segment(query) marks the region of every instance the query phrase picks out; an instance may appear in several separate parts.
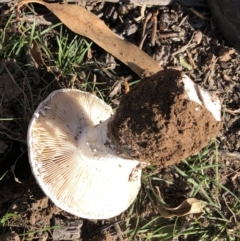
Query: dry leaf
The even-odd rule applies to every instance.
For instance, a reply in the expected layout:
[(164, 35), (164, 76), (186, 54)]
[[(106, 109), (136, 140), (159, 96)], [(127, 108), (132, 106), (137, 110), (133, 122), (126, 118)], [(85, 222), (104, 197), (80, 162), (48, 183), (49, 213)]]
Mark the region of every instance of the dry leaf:
[(47, 3), (40, 0), (24, 0), (18, 4), (18, 9), (25, 4), (30, 3), (37, 3), (41, 4), (45, 6), (52, 12), (70, 29), (74, 32), (78, 34), (86, 37), (90, 39), (98, 45), (132, 69), (135, 73), (141, 77), (147, 76), (156, 73), (162, 69), (157, 62), (152, 59), (149, 55), (142, 51), (136, 46), (126, 41), (119, 38), (106, 26), (104, 22), (95, 15), (84, 8), (80, 6), (67, 4), (51, 3)]
[(219, 54), (219, 61), (222, 62), (226, 62), (230, 60), (231, 59), (231, 55), (235, 53), (235, 49), (231, 49), (225, 48), (223, 49), (221, 49), (218, 54)]
[(195, 198), (189, 198), (184, 201), (177, 207), (175, 208), (171, 208), (161, 204), (158, 207), (161, 215), (166, 218), (170, 218), (176, 216), (180, 217), (181, 216), (189, 215), (190, 214), (194, 214), (197, 218), (202, 215), (203, 211), (203, 206), (204, 208), (203, 202)]
[(45, 64), (42, 58), (42, 54), (40, 49), (36, 41), (34, 40), (32, 40), (32, 44), (30, 50), (32, 56), (37, 65), (41, 67), (44, 67), (46, 71), (49, 71), (49, 67)]

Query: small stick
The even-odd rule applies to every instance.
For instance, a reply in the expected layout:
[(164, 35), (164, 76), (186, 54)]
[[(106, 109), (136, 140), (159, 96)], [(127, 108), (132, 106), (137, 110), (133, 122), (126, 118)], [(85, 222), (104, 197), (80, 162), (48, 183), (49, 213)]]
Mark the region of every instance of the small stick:
[(187, 44), (183, 46), (179, 49), (173, 53), (172, 54), (173, 57), (178, 54), (184, 52), (189, 48), (194, 46), (196, 44), (191, 44), (192, 41), (195, 34), (194, 32), (191, 38)]
[(143, 45), (144, 42), (147, 36), (148, 32), (148, 30), (143, 37), (139, 45), (139, 49), (142, 49)]
[(210, 19), (206, 17), (196, 10), (192, 8), (189, 8), (190, 11), (200, 18), (204, 20), (210, 20)]
[(158, 37), (163, 38), (170, 38), (179, 37), (182, 35), (178, 33), (160, 33), (160, 36)]
[(190, 63), (193, 67), (195, 69), (196, 69), (196, 65), (192, 57), (191, 53), (187, 50), (186, 51), (186, 52), (188, 56)]
[(143, 27), (142, 35), (142, 39), (144, 37), (146, 30), (147, 22), (151, 19), (152, 15), (150, 12), (145, 19)]
[(187, 14), (181, 21), (178, 26), (180, 27), (186, 20), (188, 18), (189, 14)]
[(228, 209), (232, 214), (232, 215), (234, 215), (230, 218), (230, 221), (233, 216), (235, 222), (235, 224), (237, 224), (237, 220), (235, 215), (231, 208), (229, 206), (225, 197), (225, 195), (226, 193), (222, 195), (223, 198)]
[(240, 153), (236, 151), (232, 152), (231, 152), (224, 150), (219, 150), (219, 154), (225, 156), (234, 158), (239, 159), (240, 159)]
[(157, 25), (157, 19), (158, 11), (153, 15), (152, 20), (153, 24), (152, 29), (151, 39), (150, 43), (151, 41), (151, 46), (155, 46), (156, 37)]
[(140, 15), (139, 17), (135, 18), (134, 18), (136, 22), (138, 22), (142, 19), (144, 18), (145, 14), (144, 14), (146, 9), (146, 5), (147, 7), (146, 3), (144, 3), (141, 8)]
[(229, 113), (233, 115), (239, 114), (240, 113), (240, 109), (235, 110), (231, 110), (227, 108), (225, 108), (225, 112)]

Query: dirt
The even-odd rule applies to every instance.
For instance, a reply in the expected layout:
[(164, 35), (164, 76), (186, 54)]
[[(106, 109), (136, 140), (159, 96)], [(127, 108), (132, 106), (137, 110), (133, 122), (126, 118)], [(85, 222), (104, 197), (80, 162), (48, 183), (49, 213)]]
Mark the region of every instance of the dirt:
[(6, 234), (1, 237), (1, 241), (20, 241), (20, 239), (18, 235), (14, 232), (10, 232)]
[(115, 144), (117, 149), (128, 157), (162, 167), (166, 167), (178, 163), (182, 160), (200, 151), (219, 132), (221, 125), (206, 108), (195, 102), (186, 99), (186, 94), (182, 80), (183, 73), (176, 70), (165, 70), (143, 80), (122, 97), (119, 107), (110, 125), (109, 135)]
[(5, 73), (0, 76), (0, 95), (3, 96), (4, 94), (4, 102), (6, 103), (17, 97), (20, 93), (20, 91), (14, 83), (13, 81), (9, 81), (9, 75), (6, 73)]

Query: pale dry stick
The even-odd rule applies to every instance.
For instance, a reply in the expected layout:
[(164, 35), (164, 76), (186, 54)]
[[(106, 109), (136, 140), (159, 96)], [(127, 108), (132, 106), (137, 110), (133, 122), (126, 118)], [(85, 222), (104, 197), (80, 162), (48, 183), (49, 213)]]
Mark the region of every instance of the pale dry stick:
[(147, 17), (145, 19), (142, 32), (142, 38), (143, 38), (145, 34), (148, 21), (151, 19), (152, 15), (152, 13), (148, 13)]
[(183, 67), (179, 65), (180, 66), (167, 66), (167, 69), (172, 69), (180, 71), (182, 71)]
[(181, 21), (178, 26), (179, 27), (185, 22), (189, 15), (188, 13)]
[(146, 39), (147, 35), (149, 31), (147, 31), (143, 37), (139, 45), (139, 49), (142, 49), (144, 42)]
[(204, 20), (208, 20), (209, 22), (210, 19), (206, 17), (196, 10), (192, 8), (189, 8), (190, 11), (200, 18)]
[(163, 197), (162, 196), (161, 192), (158, 186), (155, 186), (155, 188), (156, 188), (159, 200), (163, 203), (161, 204), (166, 204), (166, 202), (165, 202)]
[(0, 181), (3, 179), (6, 174), (7, 174), (8, 170), (7, 170), (2, 174), (4, 175), (0, 176)]
[(118, 222), (115, 222), (117, 223), (113, 223), (115, 224), (113, 225), (116, 231), (117, 235), (117, 237), (118, 237), (120, 241), (123, 241), (123, 237), (124, 233), (122, 231)]
[(157, 20), (158, 10), (154, 15), (152, 19), (153, 24), (152, 27), (151, 42), (150, 40), (151, 46), (155, 46), (156, 39), (157, 25)]
[[(224, 150), (219, 150), (219, 154), (225, 156), (229, 157), (234, 158), (240, 159), (240, 152), (234, 151), (235, 152), (231, 152)], [(238, 169), (240, 169), (239, 167)]]
[(195, 70), (197, 66), (196, 66), (195, 62), (192, 57), (191, 53), (187, 50), (186, 51), (186, 52), (188, 56), (190, 63), (193, 67)]
[(216, 58), (215, 56), (215, 60), (214, 58), (209, 67), (209, 69), (210, 72), (207, 79), (209, 83), (209, 86), (212, 80), (212, 77), (214, 74), (215, 67), (217, 62), (219, 58), (219, 57)]
[(209, 70), (208, 70), (203, 80), (203, 84), (204, 82), (205, 84), (208, 79), (210, 75), (211, 71)]
[(235, 223), (236, 224), (237, 224), (237, 220), (235, 215), (231, 208), (229, 206), (225, 197), (225, 195), (228, 193), (224, 193), (222, 196), (229, 211), (231, 212), (232, 216), (230, 219), (231, 220), (233, 216)]
[(183, 53), (189, 48), (193, 47), (194, 45), (195, 47), (195, 44), (191, 44), (190, 46), (190, 42), (188, 43), (187, 44), (183, 46), (179, 49), (170, 55), (174, 56), (173, 57), (178, 54)]
[[(152, 27), (155, 19), (158, 14), (158, 12), (156, 13), (152, 16), (152, 14), (148, 14), (148, 15), (144, 24), (145, 25), (142, 33), (142, 37), (141, 41), (139, 45), (139, 49), (142, 49), (144, 42), (146, 39), (148, 33), (149, 33), (151, 25)], [(147, 23), (149, 20), (150, 18), (151, 20), (147, 25)], [(154, 26), (152, 30), (153, 32), (154, 30)], [(155, 36), (156, 34), (156, 29), (155, 30)], [(156, 27), (157, 27), (157, 21), (156, 23)], [(146, 29), (147, 27), (147, 31)]]
[(38, 3), (45, 6), (57, 16), (69, 29), (78, 34), (86, 37), (90, 39), (102, 48), (118, 59), (123, 63), (132, 69), (135, 73), (141, 77), (149, 76), (163, 69), (160, 67), (156, 61), (147, 54), (139, 49), (138, 47), (131, 43), (118, 38), (105, 24), (102, 20), (101, 20), (95, 15), (84, 8), (76, 5), (64, 4), (52, 3), (52, 4), (44, 2), (40, 0), (25, 0), (20, 2), (17, 9), (19, 10), (24, 4), (33, 3)]
[(26, 153), (26, 150), (22, 152), (17, 158), (14, 163), (11, 167), (11, 169), (10, 169), (14, 177), (15, 182), (22, 184), (22, 183), (17, 177), (16, 173), (15, 172), (17, 163), (22, 156)]
[(174, 56), (173, 57), (178, 54), (181, 53), (185, 52), (188, 48), (191, 48), (195, 46), (196, 44), (195, 43), (191, 44), (192, 41), (195, 35), (195, 31), (192, 36), (191, 37), (191, 38), (187, 44), (183, 46), (179, 49), (170, 55)]
[(43, 15), (37, 15), (39, 16), (33, 15), (29, 15), (26, 17), (20, 18), (24, 21), (23, 22), (27, 21), (25, 22), (34, 23), (35, 25), (39, 25), (52, 26), (52, 22), (47, 20), (43, 18)]
[(235, 110), (231, 110), (227, 108), (225, 108), (225, 112), (229, 113), (233, 115), (240, 114), (240, 109)]
[(196, 46), (196, 43), (192, 43), (193, 40), (195, 36), (196, 32), (195, 31), (192, 35), (191, 39), (189, 40), (187, 44), (181, 47), (181, 48), (174, 52), (172, 54), (173, 57), (178, 54), (185, 52), (188, 48), (192, 48)]
[(177, 33), (160, 33), (160, 36), (158, 37), (163, 38), (168, 38), (181, 37), (181, 34)]
[(142, 6), (141, 8), (140, 15), (139, 17), (133, 19), (137, 22), (138, 22), (145, 17), (145, 13), (144, 15), (146, 8), (147, 4), (146, 6), (146, 1)]

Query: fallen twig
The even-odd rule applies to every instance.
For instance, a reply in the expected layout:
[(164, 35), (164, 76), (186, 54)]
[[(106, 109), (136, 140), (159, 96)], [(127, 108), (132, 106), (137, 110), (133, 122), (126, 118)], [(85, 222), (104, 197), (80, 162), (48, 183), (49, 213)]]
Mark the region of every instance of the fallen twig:
[(200, 18), (204, 20), (208, 20), (209, 22), (210, 19), (206, 17), (196, 10), (192, 8), (188, 9), (193, 13)]
[(235, 110), (231, 110), (227, 108), (225, 108), (225, 112), (229, 113), (233, 115), (240, 114), (240, 109)]
[(224, 150), (219, 150), (219, 153), (220, 155), (230, 157), (240, 159), (240, 152), (234, 151), (235, 152), (231, 152)]

